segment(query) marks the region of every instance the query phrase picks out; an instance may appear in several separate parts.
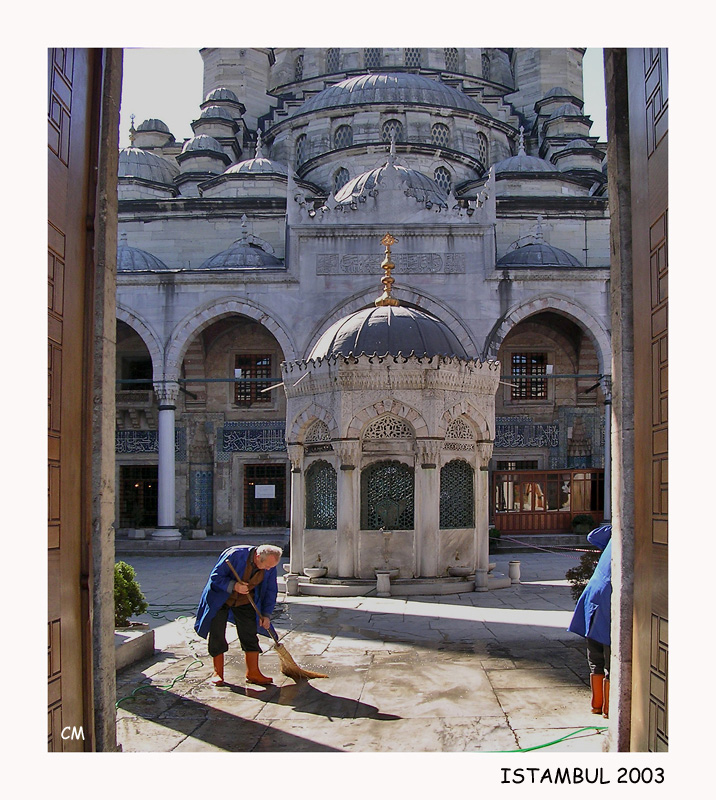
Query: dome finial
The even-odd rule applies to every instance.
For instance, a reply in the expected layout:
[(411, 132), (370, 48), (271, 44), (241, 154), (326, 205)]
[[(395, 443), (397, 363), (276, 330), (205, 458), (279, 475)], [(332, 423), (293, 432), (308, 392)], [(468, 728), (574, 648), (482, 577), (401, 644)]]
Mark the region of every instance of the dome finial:
[(537, 216), (537, 221), (535, 235), (535, 240), (538, 244), (544, 242), (542, 223), (543, 217), (540, 215)]
[(135, 114), (130, 114), (131, 123), (129, 133), (129, 137), (130, 145), (132, 145), (134, 141), (136, 133), (136, 130), (134, 126)]
[(261, 131), (259, 128), (257, 131), (257, 137), (255, 155), (255, 159), (260, 159), (264, 158), (262, 150), (262, 138)]
[(394, 127), (390, 132), (390, 143), (388, 164), (392, 166), (394, 165), (396, 152), (395, 151), (395, 146), (397, 133)]
[(400, 302), (391, 296), (392, 286), (394, 281), (390, 273), (395, 266), (391, 259), (391, 254), (390, 250), (391, 246), (397, 242), (397, 238), (388, 233), (380, 241), (385, 247), (385, 256), (381, 266), (385, 271), (385, 275), (381, 281), (384, 287), (384, 291), (382, 295), (374, 301), (376, 306), (398, 306)]
[(525, 149), (524, 132), (524, 127), (521, 125), (519, 129), (518, 150), (518, 155), (525, 155), (526, 153)]

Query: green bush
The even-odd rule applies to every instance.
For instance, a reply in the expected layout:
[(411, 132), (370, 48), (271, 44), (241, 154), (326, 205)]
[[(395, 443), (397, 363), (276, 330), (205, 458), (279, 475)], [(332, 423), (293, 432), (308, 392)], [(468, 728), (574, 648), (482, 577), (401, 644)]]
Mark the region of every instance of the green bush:
[(120, 560), (114, 567), (114, 592), (115, 614), (115, 628), (128, 627), (130, 616), (142, 614), (147, 611), (148, 605), (137, 580), (134, 567)]
[(565, 576), (572, 585), (571, 591), (574, 602), (578, 600), (592, 575), (595, 569), (601, 555), (601, 551), (595, 550), (586, 552), (581, 556), (579, 566), (571, 568), (566, 572)]
[(590, 531), (594, 529), (596, 525), (595, 521), (591, 514), (583, 513), (574, 516), (572, 520), (572, 528), (579, 526), (589, 527)]

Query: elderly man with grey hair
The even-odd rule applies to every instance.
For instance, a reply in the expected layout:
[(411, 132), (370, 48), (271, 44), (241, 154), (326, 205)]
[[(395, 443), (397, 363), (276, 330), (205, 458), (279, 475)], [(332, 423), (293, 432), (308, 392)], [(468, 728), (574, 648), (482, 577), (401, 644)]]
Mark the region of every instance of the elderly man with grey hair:
[(282, 555), (281, 548), (271, 545), (230, 547), (222, 553), (212, 571), (201, 596), (194, 627), (199, 636), (208, 639), (208, 650), (213, 659), (214, 673), (210, 681), (217, 686), (224, 686), (224, 654), (229, 650), (226, 638), (226, 626), (229, 619), (236, 624), (239, 640), (245, 655), (247, 682), (260, 685), (267, 685), (273, 682), (271, 678), (264, 675), (259, 670), (258, 659), (261, 649), (258, 642), (257, 632), (268, 635), (270, 616), (274, 609), (277, 593), (276, 569)]

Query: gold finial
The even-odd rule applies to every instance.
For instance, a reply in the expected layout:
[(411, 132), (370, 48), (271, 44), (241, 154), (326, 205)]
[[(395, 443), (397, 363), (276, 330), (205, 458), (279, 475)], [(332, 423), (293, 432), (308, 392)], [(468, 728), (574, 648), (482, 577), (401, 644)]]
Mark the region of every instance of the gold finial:
[(390, 273), (395, 266), (391, 259), (391, 254), (390, 250), (391, 246), (397, 242), (397, 238), (388, 233), (381, 239), (381, 244), (385, 245), (385, 256), (381, 266), (385, 271), (385, 275), (381, 281), (384, 287), (384, 291), (382, 295), (374, 301), (376, 306), (398, 306), (400, 302), (391, 296), (392, 286), (394, 282), (394, 278), (392, 278)]

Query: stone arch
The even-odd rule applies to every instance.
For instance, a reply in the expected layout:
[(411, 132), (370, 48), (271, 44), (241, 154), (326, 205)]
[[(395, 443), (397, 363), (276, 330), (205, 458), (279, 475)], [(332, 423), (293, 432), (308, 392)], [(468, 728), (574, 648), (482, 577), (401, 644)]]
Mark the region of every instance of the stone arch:
[(508, 311), (493, 328), (485, 342), (484, 353), (486, 358), (495, 358), (506, 335), (515, 326), (529, 317), (540, 312), (551, 311), (563, 315), (580, 327), (593, 343), (598, 358), (599, 372), (603, 374), (610, 370), (611, 344), (609, 333), (602, 324), (592, 313), (582, 306), (567, 298), (554, 295), (544, 295), (530, 299)]
[(221, 318), (232, 315), (244, 316), (261, 324), (277, 339), (286, 360), (296, 359), (296, 350), (292, 337), (281, 323), (263, 308), (249, 300), (236, 298), (229, 298), (211, 302), (203, 307), (188, 314), (177, 324), (172, 332), (167, 349), (165, 365), (167, 376), (178, 377), (182, 362), (191, 340), (203, 330)]
[(417, 410), (398, 400), (391, 398), (387, 398), (365, 407), (354, 416), (349, 425), (346, 434), (346, 438), (359, 439), (365, 427), (380, 416), (391, 415), (408, 422), (413, 429), (417, 438), (429, 436), (428, 426), (424, 418)]
[(438, 437), (445, 438), (450, 423), (461, 417), (465, 417), (476, 433), (477, 438), (476, 441), (484, 440), (491, 441), (494, 437), (494, 432), (484, 414), (464, 397), (461, 401), (446, 410), (438, 421)]
[(152, 362), (153, 380), (156, 381), (163, 379), (164, 357), (164, 349), (158, 336), (152, 327), (138, 316), (121, 305), (117, 303), (116, 310), (116, 318), (130, 326), (140, 337), (148, 349)]
[(319, 420), (323, 422), (328, 428), (331, 440), (339, 437), (338, 427), (331, 413), (326, 409), (313, 402), (295, 417), (289, 428), (287, 425), (287, 441), (292, 443), (299, 442), (303, 442), (306, 433), (313, 423)]
[[(471, 332), (465, 325), (461, 318), (443, 303), (405, 284), (401, 280), (396, 291), (401, 301), (414, 305), (438, 318), (448, 326), (463, 344), (469, 357), (474, 358), (479, 358), (479, 348), (474, 340)], [(380, 294), (378, 278), (375, 286), (351, 297), (336, 307), (313, 329), (305, 352), (304, 359), (308, 356), (323, 332), (327, 330), (333, 323), (352, 313), (373, 305), (376, 297)]]

